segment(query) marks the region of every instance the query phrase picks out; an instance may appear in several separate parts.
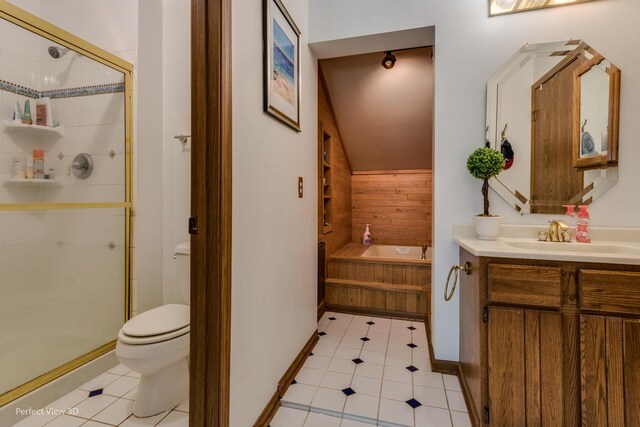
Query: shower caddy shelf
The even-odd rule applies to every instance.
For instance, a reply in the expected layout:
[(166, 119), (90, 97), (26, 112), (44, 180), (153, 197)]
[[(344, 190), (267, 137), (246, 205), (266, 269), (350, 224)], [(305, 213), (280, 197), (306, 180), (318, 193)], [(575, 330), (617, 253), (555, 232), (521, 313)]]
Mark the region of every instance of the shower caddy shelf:
[(38, 125), (29, 125), (18, 122), (3, 120), (2, 123), (2, 128), (4, 132), (30, 132), (48, 134), (60, 136), (64, 136), (64, 126), (61, 125), (57, 127), (44, 126)]
[(37, 187), (61, 187), (61, 178), (47, 179), (32, 179), (20, 178), (4, 177), (3, 180), (5, 186), (14, 186)]

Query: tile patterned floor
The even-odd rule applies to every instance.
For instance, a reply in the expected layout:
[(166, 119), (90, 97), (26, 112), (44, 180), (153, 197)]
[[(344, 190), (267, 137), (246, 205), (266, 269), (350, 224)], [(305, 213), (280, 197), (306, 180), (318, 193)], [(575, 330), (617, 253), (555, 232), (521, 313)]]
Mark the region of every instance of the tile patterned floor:
[(363, 427), (372, 425), (394, 427), (470, 427), (470, 421), (457, 377), (431, 372), (428, 346), (424, 323), (359, 316), (328, 312), (318, 323), (319, 341), (282, 400), (281, 407), (271, 423), (271, 427)]
[[(471, 427), (457, 377), (431, 372), (426, 334), (423, 323), (332, 313), (325, 313), (318, 325), (320, 340), (281, 402), (282, 406), (271, 423), (271, 427), (368, 427), (372, 425), (391, 427)], [(47, 406), (58, 410), (74, 408), (74, 415), (33, 415), (18, 423), (14, 427), (101, 427), (110, 426), (133, 427), (139, 426), (188, 427), (188, 400), (174, 408), (154, 417), (139, 419), (131, 414), (140, 376), (120, 364)], [(88, 392), (102, 388), (102, 394), (90, 397)]]
[[(140, 419), (132, 415), (133, 403), (136, 394), (139, 381), (139, 374), (131, 371), (123, 365), (119, 365), (90, 381), (45, 407), (44, 415), (37, 414), (31, 415), (13, 426), (16, 427), (105, 427), (110, 426), (133, 427), (145, 426), (172, 427), (188, 427), (188, 399), (173, 409), (152, 417)], [(51, 409), (62, 410), (71, 409), (68, 414), (53, 414)], [(102, 389), (102, 394), (90, 397), (90, 391)]]

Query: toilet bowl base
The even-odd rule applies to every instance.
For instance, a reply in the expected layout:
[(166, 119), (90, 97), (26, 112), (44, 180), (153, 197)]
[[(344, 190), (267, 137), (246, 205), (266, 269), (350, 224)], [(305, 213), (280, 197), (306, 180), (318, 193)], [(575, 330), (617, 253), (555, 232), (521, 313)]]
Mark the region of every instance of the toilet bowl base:
[(140, 382), (134, 404), (133, 413), (135, 416), (140, 418), (153, 416), (161, 413), (181, 403), (188, 396), (189, 384), (189, 379), (188, 358), (186, 357), (152, 374), (145, 374), (141, 375)]

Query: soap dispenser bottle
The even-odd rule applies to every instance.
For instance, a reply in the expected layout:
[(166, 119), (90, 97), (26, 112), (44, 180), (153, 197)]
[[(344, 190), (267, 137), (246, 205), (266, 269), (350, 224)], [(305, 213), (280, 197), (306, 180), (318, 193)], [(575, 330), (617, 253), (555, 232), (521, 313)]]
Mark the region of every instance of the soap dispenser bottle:
[(592, 241), (589, 237), (589, 228), (590, 216), (588, 212), (588, 205), (580, 205), (579, 208), (580, 210), (577, 215), (576, 234), (576, 241), (583, 243), (589, 243)]
[(363, 240), (363, 244), (368, 246), (372, 244), (372, 235), (370, 231), (370, 224), (366, 224), (366, 229), (364, 233)]

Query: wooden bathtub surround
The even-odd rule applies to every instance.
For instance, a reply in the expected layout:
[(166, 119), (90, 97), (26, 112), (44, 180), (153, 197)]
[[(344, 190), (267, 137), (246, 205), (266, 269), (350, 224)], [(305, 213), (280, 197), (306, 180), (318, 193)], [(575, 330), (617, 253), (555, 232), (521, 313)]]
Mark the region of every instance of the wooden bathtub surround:
[(327, 310), (354, 312), (365, 314), (391, 316), (424, 320), (430, 307), (431, 271), (430, 260), (419, 260), (364, 258), (360, 256), (368, 247), (360, 244), (352, 243), (328, 258), (325, 286), (325, 302)]
[(460, 286), (460, 377), (473, 424), (477, 426), (640, 426), (640, 279), (640, 266), (477, 257), (461, 248), (460, 263), (471, 262), (473, 268), (472, 275), (462, 275)]
[(354, 171), (352, 177), (352, 240), (356, 242), (361, 241), (364, 230), (367, 223), (371, 224), (371, 230), (376, 244), (385, 244), (409, 246), (431, 246), (432, 236), (432, 174), (430, 170), (400, 170), (398, 171)]
[[(342, 141), (331, 103), (321, 71), (319, 66), (318, 103), (318, 230), (319, 241), (325, 241), (327, 255), (333, 254), (346, 245), (351, 242), (352, 233), (351, 229), (352, 225), (351, 201), (352, 195), (351, 168)], [(326, 147), (328, 157), (326, 163), (323, 158), (323, 147)], [(324, 213), (326, 209), (329, 226), (324, 226)]]

